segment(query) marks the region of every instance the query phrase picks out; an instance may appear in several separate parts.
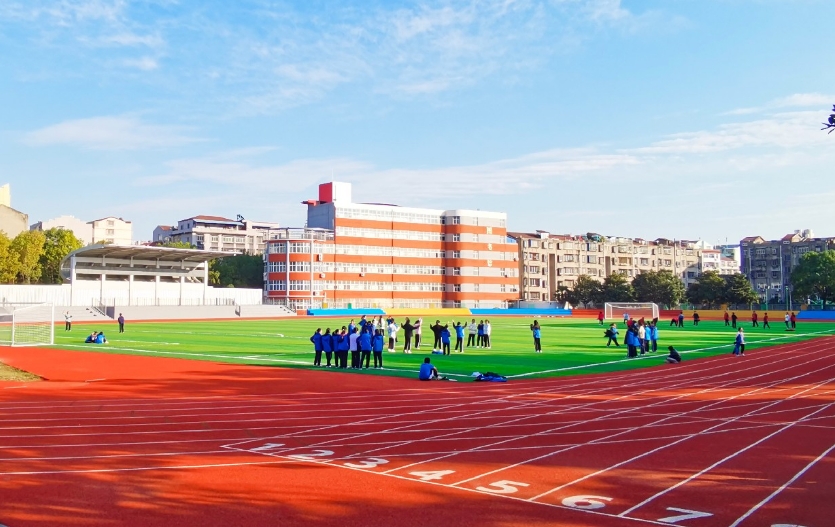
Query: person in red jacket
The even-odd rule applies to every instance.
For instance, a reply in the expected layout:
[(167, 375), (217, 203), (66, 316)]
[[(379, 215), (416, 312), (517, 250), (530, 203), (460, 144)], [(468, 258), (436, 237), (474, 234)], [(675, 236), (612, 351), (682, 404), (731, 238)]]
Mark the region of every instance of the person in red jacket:
[(763, 328), (770, 328), (769, 321), (768, 313), (766, 312), (763, 317)]
[(792, 311), (790, 317), (791, 327), (792, 329), (796, 329), (796, 322), (797, 318), (795, 313), (793, 312)]
[(599, 324), (600, 325), (602, 326), (604, 323), (604, 312), (602, 311), (600, 311), (597, 317)]
[(759, 327), (758, 319), (758, 315), (756, 312), (752, 312), (752, 326), (755, 327)]
[(724, 318), (725, 326), (729, 326), (730, 324), (730, 317), (728, 311), (726, 310), (724, 314)]

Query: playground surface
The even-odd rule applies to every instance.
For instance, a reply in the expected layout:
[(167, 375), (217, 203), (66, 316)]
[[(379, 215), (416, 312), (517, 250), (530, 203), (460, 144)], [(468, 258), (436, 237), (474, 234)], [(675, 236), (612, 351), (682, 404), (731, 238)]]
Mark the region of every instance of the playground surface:
[(100, 526), (217, 526), (310, 525), (613, 526), (641, 525), (811, 527), (830, 526), (835, 479), (835, 337), (808, 338), (747, 351), (745, 357), (688, 355), (682, 364), (650, 367), (592, 375), (513, 379), (506, 384), (426, 382), (397, 377), (231, 363), (205, 357), (201, 360), (59, 348), (1, 348), (0, 361), (43, 376), (46, 382), (0, 382), (0, 523), (9, 527), (69, 525)]

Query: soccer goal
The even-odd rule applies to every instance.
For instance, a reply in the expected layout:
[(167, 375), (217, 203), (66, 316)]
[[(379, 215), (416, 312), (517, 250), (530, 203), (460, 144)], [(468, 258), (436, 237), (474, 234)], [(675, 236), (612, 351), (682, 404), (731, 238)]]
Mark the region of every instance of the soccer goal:
[(631, 318), (636, 320), (642, 318), (649, 320), (659, 317), (659, 309), (656, 303), (649, 303), (633, 302), (629, 303), (607, 302), (604, 306), (604, 314), (606, 319), (622, 320), (625, 313)]
[(6, 304), (0, 304), (0, 345), (21, 346), (50, 345), (54, 343), (54, 305), (49, 303), (31, 304)]

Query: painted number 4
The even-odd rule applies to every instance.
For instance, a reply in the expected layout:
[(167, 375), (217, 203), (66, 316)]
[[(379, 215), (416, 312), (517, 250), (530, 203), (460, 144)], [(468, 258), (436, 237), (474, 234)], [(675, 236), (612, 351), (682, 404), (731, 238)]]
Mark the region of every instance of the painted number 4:
[(440, 480), (444, 477), (451, 474), (456, 472), (452, 470), (442, 470), (440, 471), (419, 471), (411, 472), (408, 474), (418, 477), (422, 481), (431, 481)]
[(484, 487), (480, 486), (476, 488), (476, 490), (498, 494), (511, 494), (517, 492), (519, 487), (528, 487), (530, 484), (506, 480), (502, 480), (490, 484), (489, 487)]

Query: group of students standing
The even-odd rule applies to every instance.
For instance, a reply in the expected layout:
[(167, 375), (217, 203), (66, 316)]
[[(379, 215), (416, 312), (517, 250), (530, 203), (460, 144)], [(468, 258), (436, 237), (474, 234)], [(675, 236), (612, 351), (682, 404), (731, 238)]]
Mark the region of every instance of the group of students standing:
[[(384, 336), (388, 336), (387, 351), (394, 352), (399, 333), (402, 329), (404, 338), (403, 353), (411, 354), (413, 339), (415, 350), (420, 348), (422, 338), (423, 318), (418, 318), (414, 323), (407, 317), (401, 326), (391, 316), (384, 321), (382, 316), (368, 318), (364, 315), (356, 325), (353, 318), (348, 325), (333, 329), (327, 327), (324, 332), (318, 327), (310, 339), (314, 346), (314, 366), (322, 366), (322, 355), (326, 361), (325, 367), (348, 368), (348, 354), (351, 354), (351, 369), (366, 369), (370, 367), (370, 360), (372, 353), (374, 358), (374, 368), (383, 368), (383, 350), (386, 343)], [(450, 355), (451, 335), (450, 324), (456, 335), (455, 352), (464, 353), (464, 324), (453, 321), (442, 325), (439, 319), (429, 327), (434, 337), (432, 352)], [(466, 346), (491, 349), (490, 337), (492, 330), (489, 320), (483, 320), (478, 323), (473, 318), (467, 329), (470, 335)]]
[[(648, 352), (656, 352), (658, 348), (658, 319), (656, 318), (647, 323), (644, 318), (637, 320), (630, 318), (626, 322), (626, 334), (624, 339), (624, 343), (627, 347), (628, 357), (636, 357), (640, 354), (643, 355)], [(619, 348), (618, 335), (618, 329), (616, 323), (612, 323), (603, 335), (608, 338), (607, 347), (610, 347), (613, 342)]]

